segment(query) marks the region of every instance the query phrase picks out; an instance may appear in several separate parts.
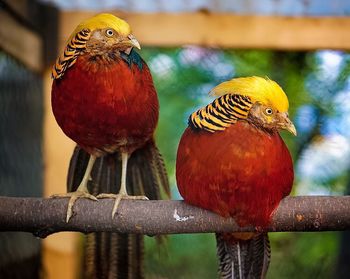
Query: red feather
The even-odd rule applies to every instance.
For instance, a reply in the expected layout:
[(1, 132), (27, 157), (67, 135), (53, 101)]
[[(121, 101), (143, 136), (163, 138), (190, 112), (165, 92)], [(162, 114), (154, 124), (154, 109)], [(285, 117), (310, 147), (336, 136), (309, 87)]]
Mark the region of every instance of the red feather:
[(158, 119), (159, 106), (157, 96), (149, 70), (146, 64), (142, 61), (142, 68), (133, 63), (129, 64), (121, 59), (115, 63), (100, 63), (89, 60), (88, 54), (78, 57), (76, 63), (67, 71), (62, 79), (54, 80), (52, 90), (52, 106), (54, 114), (59, 125), (68, 137), (74, 140), (88, 152), (98, 154), (109, 148), (123, 150), (129, 153), (143, 145), (148, 140), (152, 138)]
[(197, 131), (187, 128), (182, 137), (178, 149), (176, 169), (176, 175), (179, 190), (185, 201), (193, 205), (213, 211), (225, 217), (232, 216), (240, 226), (253, 225), (259, 227), (266, 227), (270, 220), (271, 215), (283, 197), (290, 193), (294, 177), (292, 160), (289, 152), (278, 132), (268, 133), (263, 131), (244, 121), (239, 121), (221, 132), (210, 133), (205, 131)]

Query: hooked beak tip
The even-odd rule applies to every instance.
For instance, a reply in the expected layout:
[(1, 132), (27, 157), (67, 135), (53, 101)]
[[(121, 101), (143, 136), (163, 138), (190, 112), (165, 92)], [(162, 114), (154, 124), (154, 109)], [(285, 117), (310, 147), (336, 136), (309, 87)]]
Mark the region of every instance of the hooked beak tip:
[(297, 131), (294, 124), (293, 123), (289, 118), (288, 114), (284, 113), (282, 114), (281, 115), (280, 124), (280, 128), (285, 130), (289, 132), (295, 136), (297, 136)]
[(128, 38), (131, 46), (136, 48), (140, 50), (141, 50), (141, 47), (139, 43), (136, 38), (132, 35), (129, 35)]
[(297, 136), (297, 131), (293, 123), (289, 123), (291, 124), (287, 126), (286, 127), (285, 129), (295, 136)]

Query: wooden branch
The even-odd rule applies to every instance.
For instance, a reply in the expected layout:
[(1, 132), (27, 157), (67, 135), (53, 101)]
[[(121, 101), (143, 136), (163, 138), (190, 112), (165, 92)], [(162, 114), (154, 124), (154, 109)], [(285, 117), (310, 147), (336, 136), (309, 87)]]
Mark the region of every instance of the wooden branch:
[[(159, 46), (164, 47), (179, 46), (191, 44), (209, 47), (249, 49), (271, 49), (294, 50), (337, 49), (350, 50), (350, 36), (348, 36), (350, 28), (350, 17), (297, 17), (275, 16), (241, 15), (229, 13), (214, 13), (201, 11), (189, 13), (141, 13), (112, 11), (112, 13), (128, 21), (142, 46)], [(91, 11), (65, 11), (60, 14), (60, 32), (59, 37), (61, 51), (70, 34), (81, 21), (92, 16), (98, 12)]]
[[(110, 199), (103, 199), (96, 202), (84, 199), (79, 199), (74, 206), (75, 214), (69, 222), (65, 223), (65, 217), (68, 199), (64, 198), (49, 199), (31, 198), (18, 198), (0, 197), (0, 231), (20, 231), (31, 232), (40, 237), (45, 237), (50, 234), (61, 231), (78, 231), (86, 233), (90, 232), (109, 231), (124, 233), (139, 233), (151, 235), (159, 234), (182, 233), (215, 232), (255, 231), (254, 227), (241, 228), (236, 225), (233, 219), (221, 217), (211, 212), (188, 205), (181, 201), (122, 201), (115, 219), (110, 219), (114, 200)], [(302, 196), (298, 197), (288, 197), (283, 200), (274, 215), (268, 231), (321, 231), (350, 229), (350, 196), (333, 197), (329, 196)]]

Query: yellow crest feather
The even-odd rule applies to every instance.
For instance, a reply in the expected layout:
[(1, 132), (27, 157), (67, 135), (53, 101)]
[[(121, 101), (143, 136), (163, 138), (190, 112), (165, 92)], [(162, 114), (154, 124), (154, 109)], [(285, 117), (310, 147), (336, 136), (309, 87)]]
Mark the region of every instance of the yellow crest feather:
[(254, 76), (250, 77), (236, 78), (222, 83), (217, 86), (211, 90), (209, 94), (213, 96), (221, 96), (227, 94), (236, 94), (240, 95), (247, 96), (251, 99), (253, 103), (258, 102), (264, 105), (269, 106), (280, 112), (287, 112), (289, 105), (288, 99), (285, 93), (281, 87), (274, 81), (267, 78)]
[(121, 35), (127, 36), (131, 33), (131, 29), (128, 23), (125, 21), (111, 14), (106, 13), (102, 13), (97, 15), (82, 22), (78, 25), (70, 37), (69, 41), (70, 40), (79, 32), (84, 29), (89, 29), (92, 31), (97, 30), (95, 29), (111, 28), (118, 32)]

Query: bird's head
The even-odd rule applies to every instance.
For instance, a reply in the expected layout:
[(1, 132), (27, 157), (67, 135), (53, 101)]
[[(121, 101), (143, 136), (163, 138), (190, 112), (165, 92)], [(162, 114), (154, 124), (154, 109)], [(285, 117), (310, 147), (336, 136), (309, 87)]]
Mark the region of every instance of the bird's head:
[(111, 14), (102, 13), (95, 16), (86, 20), (79, 24), (70, 37), (69, 42), (78, 33), (83, 30), (89, 30), (90, 34), (88, 41), (86, 43), (86, 51), (97, 54), (101, 52), (111, 51), (124, 52), (128, 55), (130, 53), (132, 48), (135, 47), (138, 49), (141, 49), (140, 45), (136, 38), (131, 32), (131, 28), (127, 22)]
[(283, 129), (288, 131), (294, 135), (298, 135), (295, 126), (289, 118), (288, 112), (289, 104), (287, 96), (281, 87), (275, 82), (267, 78), (263, 78), (254, 76), (252, 77), (236, 78), (222, 83), (212, 89), (211, 94), (215, 96), (221, 96), (227, 94), (236, 94), (249, 97), (252, 102), (252, 105), (249, 111), (247, 121), (248, 121), (259, 127), (270, 130), (278, 130)]

